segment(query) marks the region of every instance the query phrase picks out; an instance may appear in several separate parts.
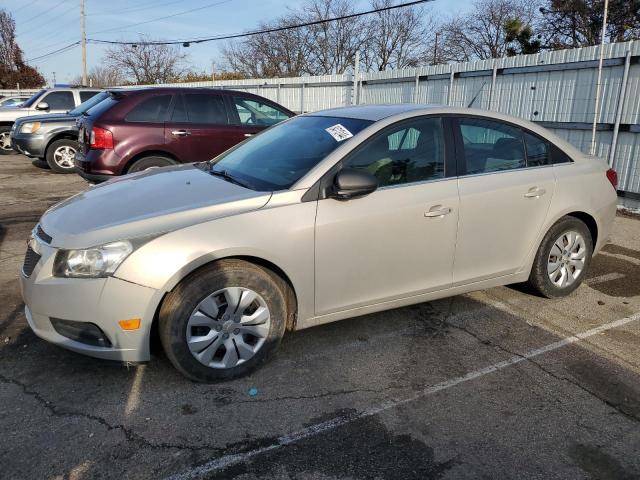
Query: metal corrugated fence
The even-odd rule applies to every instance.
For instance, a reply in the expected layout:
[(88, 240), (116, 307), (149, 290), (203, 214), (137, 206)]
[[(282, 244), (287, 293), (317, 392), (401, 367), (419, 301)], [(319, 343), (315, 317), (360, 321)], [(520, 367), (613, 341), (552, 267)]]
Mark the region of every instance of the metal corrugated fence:
[[(180, 86), (230, 88), (258, 94), (273, 100), (296, 112), (306, 112), (358, 103), (400, 103), (407, 102), (445, 104), (489, 109), (539, 122), (583, 151), (589, 152), (591, 141), (591, 126), (594, 114), (599, 52), (599, 46), (503, 58), (390, 71), (361, 73), (356, 83), (352, 74), (186, 83)], [(640, 41), (605, 45), (599, 118), (597, 127), (596, 154), (610, 160), (619, 174), (621, 194), (639, 201), (640, 195)], [(614, 158), (610, 158), (616, 124), (619, 130)], [(625, 89), (623, 82), (626, 62), (628, 71)]]

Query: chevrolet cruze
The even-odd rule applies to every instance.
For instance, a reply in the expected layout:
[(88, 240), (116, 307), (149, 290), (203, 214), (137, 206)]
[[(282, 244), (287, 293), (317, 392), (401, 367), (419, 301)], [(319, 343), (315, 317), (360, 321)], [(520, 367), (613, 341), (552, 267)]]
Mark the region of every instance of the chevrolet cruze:
[(116, 179), (76, 195), (50, 208), (34, 228), (20, 274), (27, 321), (37, 335), (62, 347), (104, 359), (136, 362), (149, 360), (151, 332), (156, 330), (169, 359), (178, 370), (195, 381), (212, 381), (244, 375), (269, 358), (286, 332), (369, 313), (500, 285), (527, 282), (540, 294), (549, 298), (567, 295), (581, 284), (593, 256), (606, 242), (615, 214), (617, 176), (602, 160), (588, 157), (536, 124), (488, 111), (421, 105), (352, 106), (299, 116), (271, 128), (207, 162), (144, 171)]

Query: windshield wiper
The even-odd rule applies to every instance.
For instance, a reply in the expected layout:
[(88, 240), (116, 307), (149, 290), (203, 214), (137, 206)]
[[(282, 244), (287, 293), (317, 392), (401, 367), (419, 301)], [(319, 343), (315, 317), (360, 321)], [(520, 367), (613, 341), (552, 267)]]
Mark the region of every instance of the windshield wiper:
[(229, 174), (226, 170), (215, 170), (211, 169), (209, 172), (210, 174), (223, 178), (228, 181), (232, 183), (234, 183), (245, 188), (247, 188), (251, 189), (251, 187), (247, 184)]

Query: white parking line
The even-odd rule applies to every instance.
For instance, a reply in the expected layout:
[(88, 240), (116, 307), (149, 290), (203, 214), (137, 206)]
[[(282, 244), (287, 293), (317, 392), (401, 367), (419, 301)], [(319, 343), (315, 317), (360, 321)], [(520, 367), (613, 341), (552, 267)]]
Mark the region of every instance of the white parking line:
[(615, 272), (602, 275), (588, 279), (584, 282), (588, 285), (594, 285), (620, 279), (625, 277), (625, 275)]
[(565, 338), (561, 340), (508, 359), (428, 387), (408, 397), (390, 400), (361, 412), (351, 415), (340, 416), (330, 420), (310, 426), (293, 433), (281, 436), (270, 445), (245, 452), (227, 455), (214, 459), (202, 465), (172, 476), (167, 480), (183, 480), (199, 478), (203, 476), (236, 464), (242, 463), (262, 454), (342, 426), (357, 420), (372, 416), (388, 410), (489, 374), (577, 342), (601, 333), (630, 323), (640, 319), (640, 312), (635, 314)]

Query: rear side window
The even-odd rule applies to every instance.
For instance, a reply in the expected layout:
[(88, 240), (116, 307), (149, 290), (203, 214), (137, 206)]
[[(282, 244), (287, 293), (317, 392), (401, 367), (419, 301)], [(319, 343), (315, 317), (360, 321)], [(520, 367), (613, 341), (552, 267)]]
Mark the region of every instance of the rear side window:
[(184, 101), (189, 123), (213, 124), (220, 125), (227, 125), (229, 122), (224, 101), (221, 95), (211, 94), (184, 94)]
[(241, 97), (233, 97), (233, 101), (238, 113), (241, 125), (247, 125), (270, 126), (280, 122), (290, 117), (290, 115), (272, 105), (255, 100)]
[(125, 118), (126, 121), (131, 122), (148, 122), (153, 123), (164, 122), (166, 113), (171, 100), (171, 95), (158, 95), (146, 99), (138, 104), (129, 112)]
[(69, 110), (74, 108), (75, 106), (74, 98), (72, 92), (68, 91), (59, 91), (55, 92), (51, 92), (40, 101), (45, 102), (49, 105), (49, 109), (54, 110)]
[(458, 119), (464, 148), (465, 174), (476, 174), (494, 172), (526, 167), (525, 153), (522, 133), (520, 129), (500, 122), (490, 120), (467, 118)]
[(98, 94), (100, 92), (98, 91), (80, 91), (79, 94), (81, 102), (82, 103)]
[(527, 166), (530, 167), (542, 166), (551, 164), (550, 156), (547, 142), (531, 134), (524, 132), (524, 136), (527, 158)]

